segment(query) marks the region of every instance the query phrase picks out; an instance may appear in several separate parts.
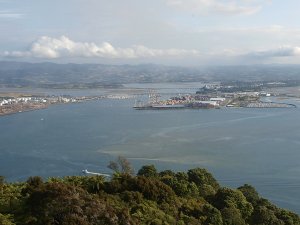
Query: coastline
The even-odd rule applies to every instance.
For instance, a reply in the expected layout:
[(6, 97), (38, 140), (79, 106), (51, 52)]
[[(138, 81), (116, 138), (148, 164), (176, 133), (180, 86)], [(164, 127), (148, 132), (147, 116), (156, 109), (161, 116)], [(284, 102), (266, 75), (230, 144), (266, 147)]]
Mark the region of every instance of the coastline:
[(32, 111), (45, 109), (49, 107), (49, 104), (42, 104), (38, 105), (26, 105), (24, 109), (24, 105), (20, 106), (15, 106), (13, 109), (8, 107), (2, 106), (0, 106), (0, 116), (7, 116), (19, 113), (28, 112)]

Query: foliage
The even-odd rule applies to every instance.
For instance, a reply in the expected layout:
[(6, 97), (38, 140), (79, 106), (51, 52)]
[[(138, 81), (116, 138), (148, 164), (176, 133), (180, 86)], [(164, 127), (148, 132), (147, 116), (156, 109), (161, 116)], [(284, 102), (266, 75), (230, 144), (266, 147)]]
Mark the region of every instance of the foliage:
[(223, 224), (226, 225), (246, 225), (246, 223), (242, 216), (240, 211), (236, 208), (232, 206), (228, 207), (226, 207), (221, 210), (223, 220)]
[(137, 175), (139, 176), (152, 177), (157, 177), (158, 175), (157, 171), (154, 165), (144, 165), (146, 166), (142, 166), (142, 168), (138, 171)]
[(155, 201), (160, 203), (164, 202), (168, 202), (172, 201), (175, 197), (175, 194), (173, 190), (162, 182), (160, 180), (156, 179), (147, 178), (142, 176), (132, 177), (125, 174), (119, 177), (114, 179), (110, 182), (107, 182), (105, 185), (104, 190), (108, 193), (112, 194), (121, 193), (125, 191), (136, 191), (141, 193), (145, 199), (147, 199)]
[(228, 188), (220, 188), (214, 197), (212, 203), (215, 207), (219, 209), (219, 210), (226, 209), (226, 213), (230, 211), (230, 213), (236, 209), (240, 212), (241, 216), (245, 219), (248, 219), (252, 213), (253, 212), (253, 208), (252, 204), (247, 201), (245, 196), (243, 195), (241, 191), (237, 190), (233, 190)]
[(16, 223), (13, 223), (12, 219), (12, 215), (6, 214), (8, 215), (4, 215), (0, 213), (0, 224), (3, 225), (13, 225)]
[[(199, 190), (197, 186), (194, 182), (189, 182), (188, 179), (183, 178), (182, 175), (183, 174), (176, 173), (178, 174), (174, 174), (174, 176), (165, 175), (160, 178), (161, 181), (172, 188), (177, 195), (183, 197), (191, 196), (195, 197), (199, 196)], [(185, 173), (186, 177), (188, 176)]]
[(218, 189), (219, 187), (219, 185), (215, 179), (206, 169), (200, 168), (197, 168), (189, 170), (187, 174), (188, 174), (189, 181), (191, 181), (195, 183), (199, 186), (201, 186), (205, 184), (210, 185), (215, 189)]
[(70, 225), (112, 225), (132, 225), (139, 224), (160, 225), (175, 224), (182, 225), (186, 224), (195, 225), (300, 225), (300, 217), (296, 214), (279, 208), (259, 196), (256, 190), (251, 186), (246, 184), (236, 190), (222, 187), (217, 182), (209, 172), (201, 168), (192, 169), (187, 172), (174, 172), (169, 170), (158, 172), (153, 165), (143, 166), (138, 172), (138, 176), (133, 176), (130, 164), (122, 159), (110, 164), (117, 174), (109, 181), (100, 176), (70, 176), (62, 178), (51, 178), (45, 181), (38, 177), (30, 177), (27, 182), (19, 183), (5, 183), (4, 178), (0, 179), (0, 224), (7, 225)]
[(132, 167), (130, 163), (126, 158), (122, 156), (117, 156), (119, 157), (115, 160), (117, 161), (110, 161), (109, 165), (107, 167), (115, 172), (116, 175), (122, 174), (126, 174), (133, 175), (134, 173), (133, 167)]
[(98, 193), (101, 189), (102, 191), (105, 179), (103, 176), (99, 176), (97, 175), (95, 176), (68, 176), (63, 179), (51, 178), (50, 177), (49, 182), (61, 182), (72, 185), (73, 186), (78, 186), (86, 190), (91, 193)]
[(244, 185), (238, 188), (238, 190), (240, 190), (246, 198), (248, 202), (249, 202), (254, 206), (256, 206), (260, 198), (259, 195), (255, 189), (255, 188), (250, 185), (246, 184), (244, 184)]

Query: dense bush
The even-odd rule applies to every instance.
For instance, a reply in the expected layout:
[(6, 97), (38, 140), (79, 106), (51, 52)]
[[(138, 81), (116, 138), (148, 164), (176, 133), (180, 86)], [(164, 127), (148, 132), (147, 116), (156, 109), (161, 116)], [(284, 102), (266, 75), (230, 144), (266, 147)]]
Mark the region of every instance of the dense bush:
[[(109, 181), (100, 176), (76, 176), (61, 178), (54, 178), (44, 181), (39, 177), (32, 177), (22, 183), (6, 183), (2, 177), (0, 181), (0, 225), (59, 225), (76, 225), (101, 225), (120, 224), (129, 225), (142, 224), (159, 225), (166, 224), (191, 225), (195, 224), (206, 225), (300, 225), (300, 217), (296, 214), (279, 208), (272, 204), (268, 200), (261, 198), (253, 187), (247, 184), (235, 190), (221, 187), (209, 172), (200, 168), (192, 169), (187, 172), (174, 172), (169, 170), (158, 172), (153, 165), (143, 166), (138, 172), (137, 176), (132, 176), (126, 161), (118, 160), (125, 169), (118, 169)], [(110, 166), (116, 170), (116, 165), (111, 161)]]

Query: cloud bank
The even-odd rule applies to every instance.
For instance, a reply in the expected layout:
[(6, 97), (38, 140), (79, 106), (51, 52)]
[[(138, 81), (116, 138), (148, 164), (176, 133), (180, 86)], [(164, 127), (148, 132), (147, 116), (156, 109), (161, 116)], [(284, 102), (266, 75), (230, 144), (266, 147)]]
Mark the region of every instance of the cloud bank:
[(259, 60), (260, 61), (267, 61), (270, 59), (294, 58), (300, 56), (300, 47), (296, 46), (283, 46), (272, 49), (247, 51), (238, 48), (232, 49), (216, 49), (206, 53), (202, 52), (201, 55), (198, 50), (172, 49), (156, 49), (150, 48), (140, 45), (136, 45), (129, 48), (118, 48), (107, 42), (98, 45), (92, 42), (76, 42), (65, 36), (61, 36), (60, 38), (54, 38), (46, 36), (42, 36), (32, 43), (28, 51), (6, 51), (0, 55), (4, 57), (17, 58), (28, 58), (51, 59), (82, 59), (87, 58), (118, 59), (124, 60), (133, 59), (144, 59), (150, 62), (154, 60), (169, 59), (190, 60), (195, 62), (202, 63), (206, 60), (212, 61), (217, 60), (221, 62), (226, 60), (252, 62)]
[(136, 45), (129, 48), (116, 48), (111, 43), (105, 42), (100, 45), (94, 43), (82, 42), (76, 42), (72, 40), (65, 36), (61, 36), (60, 38), (55, 38), (44, 36), (38, 39), (33, 43), (28, 51), (11, 51), (13, 52), (6, 51), (3, 55), (7, 57), (32, 57), (50, 59), (55, 59), (65, 57), (91, 57), (114, 58), (123, 58), (127, 59), (134, 58), (166, 57), (193, 56), (200, 54), (197, 50), (173, 49), (156, 49), (150, 48), (140, 45)]
[(260, 59), (264, 59), (282, 57), (291, 57), (300, 56), (300, 47), (295, 46), (281, 46), (281, 47), (274, 49), (267, 50), (261, 51), (256, 51), (248, 53), (244, 55), (246, 57)]
[(20, 19), (24, 17), (24, 14), (12, 12), (10, 11), (0, 11), (0, 20), (1, 18), (4, 19)]
[(166, 0), (168, 6), (174, 7), (181, 10), (190, 11), (196, 13), (203, 14), (212, 12), (233, 15), (249, 15), (254, 14), (258, 12), (262, 9), (262, 5), (245, 4), (245, 0), (243, 5), (237, 3), (237, 1), (233, 0), (224, 1), (220, 0)]

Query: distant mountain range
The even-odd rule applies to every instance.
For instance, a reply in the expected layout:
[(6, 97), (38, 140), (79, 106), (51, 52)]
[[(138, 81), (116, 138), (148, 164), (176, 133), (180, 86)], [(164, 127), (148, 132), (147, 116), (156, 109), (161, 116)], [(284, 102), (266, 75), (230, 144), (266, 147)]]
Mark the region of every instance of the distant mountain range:
[(252, 81), (258, 81), (263, 80), (267, 81), (300, 80), (300, 65), (268, 65), (234, 66), (194, 67), (186, 67), (168, 66), (152, 64), (130, 65), (114, 65), (92, 64), (61, 64), (45, 62), (46, 63), (33, 63), (6, 61), (0, 62), (0, 87), (34, 87), (57, 88), (86, 88), (109, 87), (117, 87), (126, 83), (140, 83), (171, 82), (192, 82), (215, 81), (227, 81), (231, 80)]

